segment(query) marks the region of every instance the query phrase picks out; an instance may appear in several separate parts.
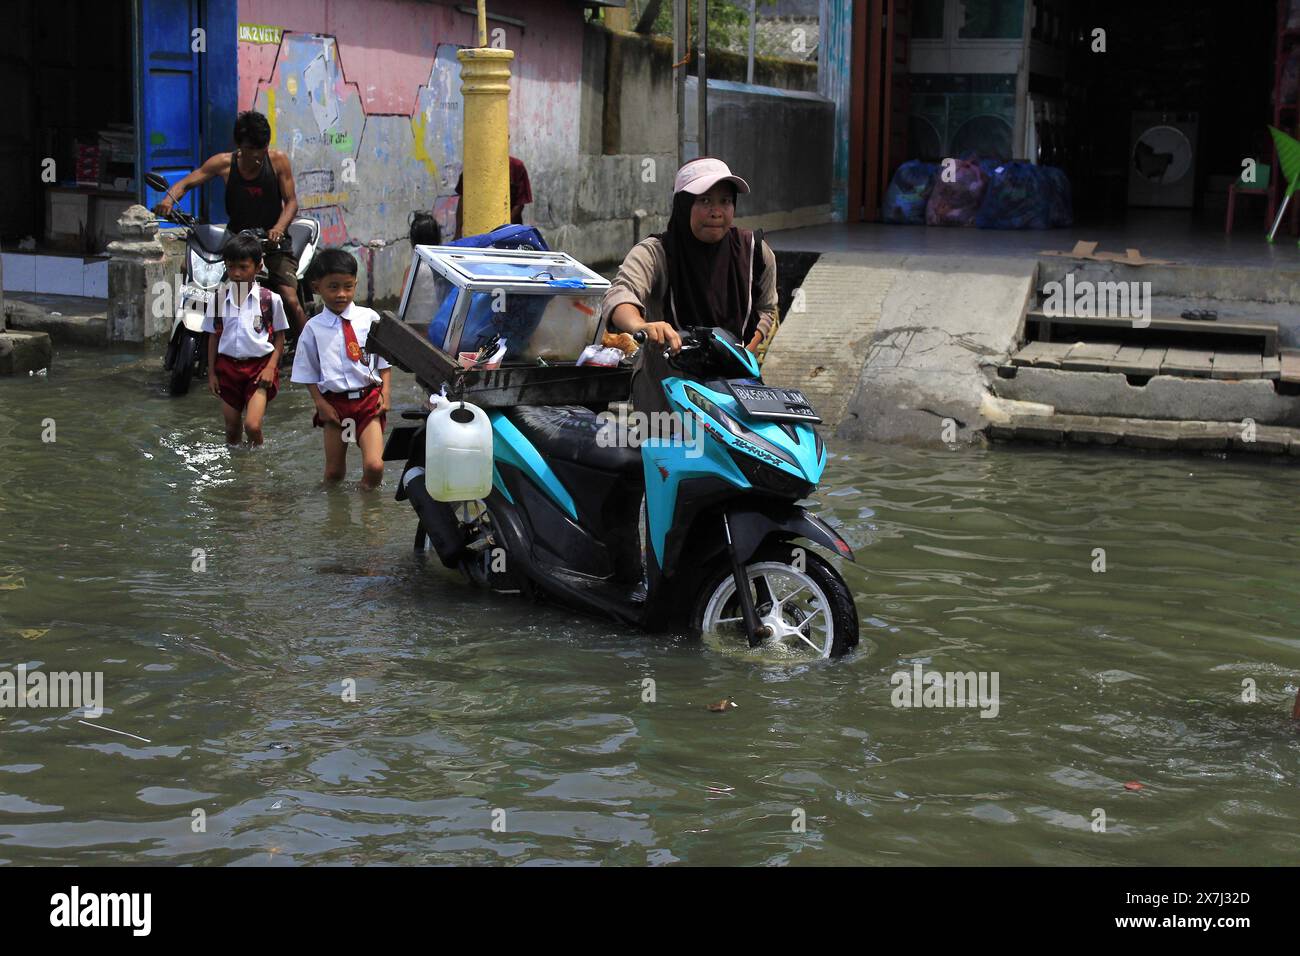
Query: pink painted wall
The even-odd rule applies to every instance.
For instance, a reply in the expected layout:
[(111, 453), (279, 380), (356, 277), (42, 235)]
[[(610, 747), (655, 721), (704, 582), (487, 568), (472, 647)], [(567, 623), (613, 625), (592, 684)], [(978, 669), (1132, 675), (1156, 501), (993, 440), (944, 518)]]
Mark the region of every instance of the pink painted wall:
[[(335, 36), (348, 80), (358, 84), (365, 113), (410, 114), (414, 109), (417, 88), (427, 80), (438, 43), (468, 44), (471, 35), (464, 25), (471, 19), (450, 7), (412, 0), (239, 0), (238, 21), (279, 27), (286, 30)], [(276, 53), (275, 45), (240, 43), (239, 48), (239, 109), (251, 109), (257, 80), (268, 78)]]
[[(239, 22), (280, 27), (287, 31), (333, 35), (347, 82), (356, 84), (365, 114), (412, 114), (419, 87), (427, 82), (438, 44), (476, 45), (475, 19), (450, 7), (412, 0), (239, 0)], [(525, 29), (489, 22), (489, 29), (504, 28), (506, 45), (516, 53), (510, 102), (512, 153), (519, 156), (556, 157), (578, 151), (579, 87), (582, 59), (582, 8), (569, 0), (511, 0), (491, 3), (490, 10), (525, 21)], [(239, 110), (253, 108), (258, 82), (270, 80), (279, 48), (272, 44), (239, 43)]]
[[(454, 47), (477, 45), (475, 18), (446, 5), (416, 0), (239, 0), (238, 22), (281, 28), (285, 32), (279, 43), (238, 43), (239, 109), (259, 108), (271, 115), (275, 147), (289, 151), (305, 213), (320, 220), (332, 244), (359, 247), (380, 241), (387, 252), (366, 251), (361, 259), (379, 296), (395, 294), (408, 253), (402, 245), (411, 209), (433, 209), (448, 230), (455, 214), (454, 184), (459, 174), (462, 112)], [(583, 53), (583, 8), (570, 0), (492, 0), (490, 11), (524, 21), (524, 28), (489, 21), (489, 31), (505, 29), (504, 45), (515, 52), (510, 103), (511, 153), (525, 160), (536, 200), (524, 219), (553, 227), (570, 219), (579, 161), (580, 84)]]

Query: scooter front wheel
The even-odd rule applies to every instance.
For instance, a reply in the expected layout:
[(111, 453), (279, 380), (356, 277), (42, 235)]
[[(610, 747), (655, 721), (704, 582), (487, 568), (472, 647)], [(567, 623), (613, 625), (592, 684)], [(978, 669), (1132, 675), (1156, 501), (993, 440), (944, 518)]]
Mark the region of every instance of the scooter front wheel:
[(203, 340), (182, 326), (177, 332), (176, 350), (173, 356), (169, 382), (169, 393), (174, 396), (184, 395), (188, 392), (198, 359), (198, 350)]
[[(848, 585), (833, 567), (811, 549), (789, 544), (764, 545), (744, 567), (760, 620), (769, 632), (763, 646), (780, 647), (798, 657), (837, 658), (858, 644), (859, 634), (857, 611)], [(691, 620), (694, 631), (717, 636), (730, 645), (748, 647), (748, 640), (736, 592), (734, 576), (729, 565), (723, 561), (707, 577), (697, 597)]]

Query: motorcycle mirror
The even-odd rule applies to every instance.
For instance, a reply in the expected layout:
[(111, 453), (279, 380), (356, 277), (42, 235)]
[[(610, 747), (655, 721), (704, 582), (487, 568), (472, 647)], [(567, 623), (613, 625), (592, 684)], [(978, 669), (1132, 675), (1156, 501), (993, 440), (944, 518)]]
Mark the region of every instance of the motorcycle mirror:
[(147, 185), (160, 192), (166, 193), (170, 187), (166, 180), (161, 176), (154, 172), (145, 172), (144, 179)]

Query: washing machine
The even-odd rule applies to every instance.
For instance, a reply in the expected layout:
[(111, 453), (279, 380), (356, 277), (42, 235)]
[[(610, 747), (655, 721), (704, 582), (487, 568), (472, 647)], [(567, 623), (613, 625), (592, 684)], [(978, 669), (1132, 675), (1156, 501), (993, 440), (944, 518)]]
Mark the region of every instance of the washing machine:
[(945, 157), (948, 110), (947, 96), (943, 94), (927, 93), (919, 94), (913, 91), (910, 96), (908, 126), (908, 147), (909, 157), (937, 163)]
[(951, 95), (949, 101), (948, 150), (951, 155), (960, 157), (974, 152), (984, 158), (1010, 159), (1013, 154), (1013, 136), (1016, 106), (1015, 93), (982, 92)]
[(1128, 204), (1132, 206), (1180, 208), (1191, 208), (1195, 201), (1196, 156), (1199, 116), (1194, 112), (1143, 112), (1132, 114), (1129, 159)]

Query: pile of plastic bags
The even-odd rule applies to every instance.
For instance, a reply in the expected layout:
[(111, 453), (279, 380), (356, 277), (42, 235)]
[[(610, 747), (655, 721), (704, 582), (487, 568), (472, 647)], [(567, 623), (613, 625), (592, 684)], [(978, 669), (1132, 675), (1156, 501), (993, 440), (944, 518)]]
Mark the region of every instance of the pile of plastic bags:
[(972, 226), (989, 229), (1041, 229), (1073, 225), (1070, 180), (1060, 168), (1033, 165), (1023, 161), (1000, 161), (970, 157), (937, 164), (909, 160), (898, 168), (885, 195), (882, 216), (886, 223), (919, 225)]

